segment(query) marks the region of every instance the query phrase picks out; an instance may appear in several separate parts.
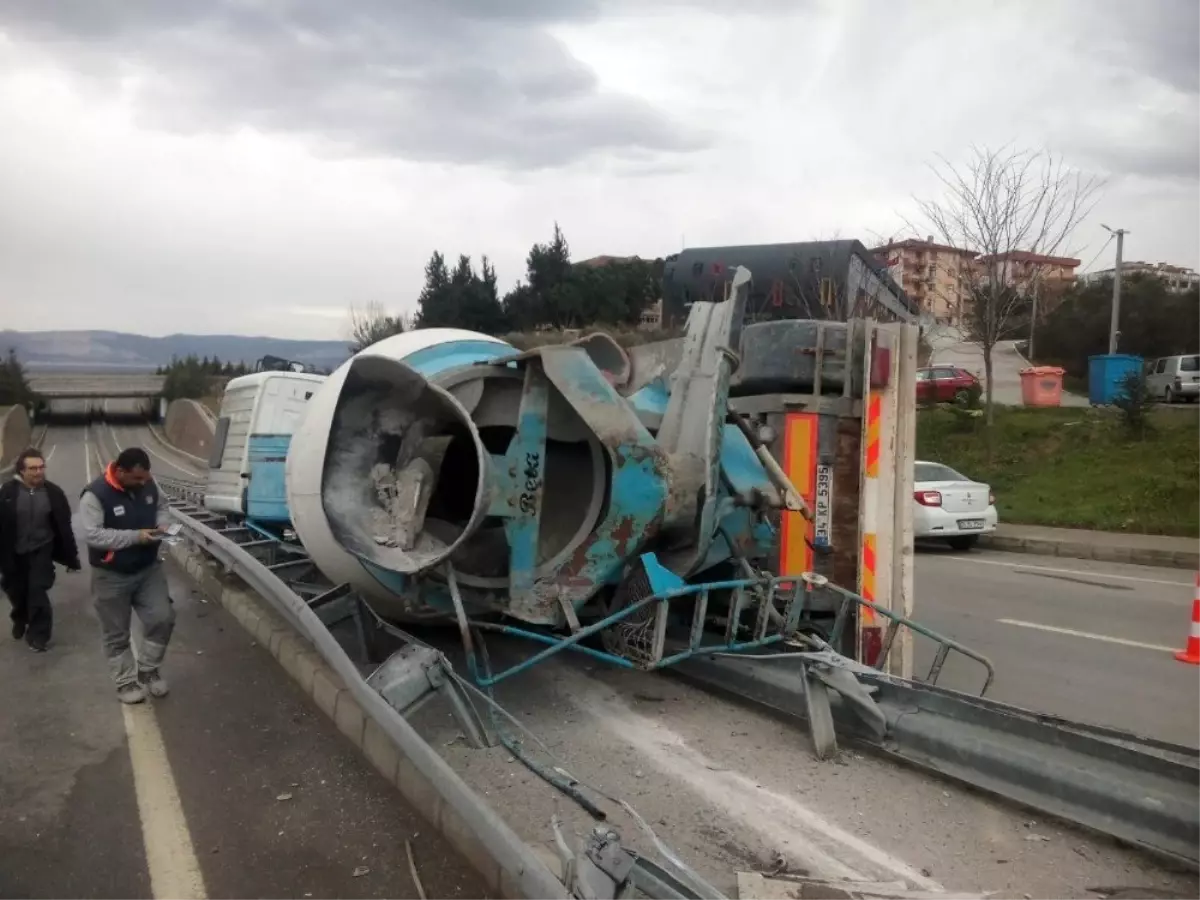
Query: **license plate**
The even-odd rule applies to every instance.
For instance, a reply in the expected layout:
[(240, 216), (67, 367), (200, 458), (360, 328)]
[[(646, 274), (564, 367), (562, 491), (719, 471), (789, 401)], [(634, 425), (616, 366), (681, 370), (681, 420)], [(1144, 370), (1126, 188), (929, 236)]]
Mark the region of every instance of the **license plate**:
[(984, 519), (962, 519), (957, 521), (960, 530), (982, 529), (984, 526)]

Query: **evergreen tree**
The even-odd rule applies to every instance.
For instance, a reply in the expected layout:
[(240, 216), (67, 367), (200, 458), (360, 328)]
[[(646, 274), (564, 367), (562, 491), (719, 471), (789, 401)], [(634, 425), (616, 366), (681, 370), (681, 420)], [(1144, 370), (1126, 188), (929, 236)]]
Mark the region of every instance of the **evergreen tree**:
[(36, 399), (34, 393), (30, 387), (25, 369), (17, 355), (15, 349), (10, 348), (0, 366), (0, 405), (28, 405)]

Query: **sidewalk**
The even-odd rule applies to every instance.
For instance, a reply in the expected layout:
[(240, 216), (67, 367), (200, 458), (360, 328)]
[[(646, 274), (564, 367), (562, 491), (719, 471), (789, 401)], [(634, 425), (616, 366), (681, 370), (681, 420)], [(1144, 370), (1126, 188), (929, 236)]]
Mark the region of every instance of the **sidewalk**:
[(1001, 524), (993, 535), (981, 536), (980, 545), (990, 549), (1038, 554), (1071, 558), (1177, 568), (1200, 571), (1200, 540), (1194, 538), (1105, 532), (1026, 525)]

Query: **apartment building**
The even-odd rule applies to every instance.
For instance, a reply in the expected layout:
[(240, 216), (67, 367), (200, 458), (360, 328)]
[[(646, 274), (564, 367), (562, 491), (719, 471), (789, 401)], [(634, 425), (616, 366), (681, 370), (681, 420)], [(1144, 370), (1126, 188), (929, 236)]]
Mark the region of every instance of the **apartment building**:
[[(1122, 261), (1122, 276), (1142, 274), (1159, 278), (1164, 281), (1169, 292), (1182, 293), (1195, 286), (1200, 285), (1200, 274), (1190, 268), (1172, 265), (1164, 262), (1152, 263), (1137, 261)], [(1114, 267), (1080, 275), (1078, 280), (1085, 285), (1113, 278), (1115, 274)]]
[(1007, 253), (978, 257), (976, 263), (982, 276), (988, 276), (994, 269), (1003, 282), (1023, 292), (1035, 284), (1049, 293), (1057, 293), (1074, 282), (1076, 269), (1082, 262), (1078, 259), (1039, 254), (1026, 251), (1013, 251)]
[(962, 320), (965, 283), (970, 276), (976, 253), (935, 242), (930, 235), (925, 240), (915, 239), (892, 241), (871, 251), (881, 264), (886, 266), (893, 279), (920, 308), (923, 313), (934, 318), (938, 323), (958, 325)]

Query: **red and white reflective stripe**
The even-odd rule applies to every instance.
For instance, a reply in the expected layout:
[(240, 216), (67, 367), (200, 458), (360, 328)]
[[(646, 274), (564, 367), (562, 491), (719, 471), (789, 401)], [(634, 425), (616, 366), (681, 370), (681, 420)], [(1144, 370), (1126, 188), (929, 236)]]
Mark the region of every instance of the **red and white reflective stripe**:
[[(860, 500), (862, 513), (861, 526), (862, 532), (860, 556), (860, 593), (867, 601), (876, 602), (877, 541), (879, 496), (880, 439), (882, 408), (882, 395), (880, 391), (870, 391), (867, 400), (865, 438), (863, 450), (863, 486)], [(874, 612), (868, 608), (862, 608), (862, 620), (867, 623), (873, 622), (875, 618)]]
[(1189, 635), (1196, 638), (1200, 638), (1200, 572), (1196, 572), (1196, 593), (1192, 595), (1192, 630)]
[(1192, 620), (1190, 626), (1190, 638), (1200, 638), (1200, 573), (1197, 573), (1193, 607), (1193, 611)]

